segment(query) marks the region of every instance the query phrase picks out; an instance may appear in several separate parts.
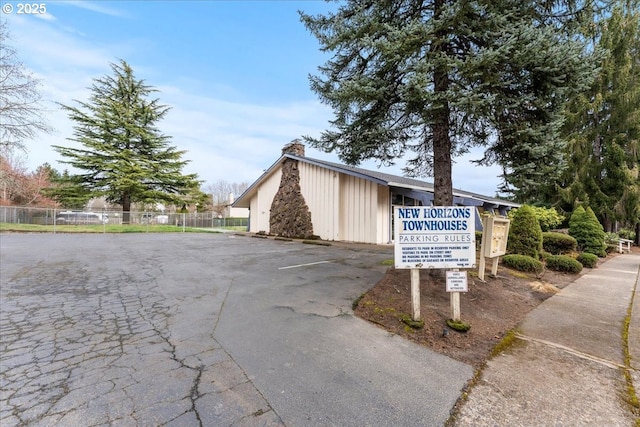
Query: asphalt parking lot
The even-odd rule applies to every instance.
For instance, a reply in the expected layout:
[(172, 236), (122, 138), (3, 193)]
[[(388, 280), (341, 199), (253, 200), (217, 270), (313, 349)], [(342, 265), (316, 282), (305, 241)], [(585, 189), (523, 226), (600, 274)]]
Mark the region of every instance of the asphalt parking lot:
[(386, 270), (379, 262), (393, 257), (392, 247), (334, 245), (324, 246), (224, 234), (1, 234), (0, 244), (0, 425), (59, 426), (362, 426), (401, 425), (442, 426), (473, 368), (411, 343), (353, 316), (351, 302), (376, 283)]

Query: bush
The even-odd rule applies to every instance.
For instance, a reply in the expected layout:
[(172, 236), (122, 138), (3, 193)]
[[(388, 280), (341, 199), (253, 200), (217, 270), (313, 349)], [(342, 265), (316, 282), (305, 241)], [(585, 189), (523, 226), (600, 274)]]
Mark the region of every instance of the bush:
[(605, 232), (602, 226), (597, 219), (592, 209), (589, 207), (585, 210), (582, 206), (578, 206), (571, 216), (569, 224), (569, 235), (573, 236), (577, 241), (578, 249), (583, 252), (591, 253), (601, 257), (606, 256)]
[(576, 251), (577, 246), (577, 242), (575, 238), (566, 234), (555, 232), (542, 232), (543, 240), (543, 250), (553, 255), (566, 254)]
[(544, 262), (546, 262), (547, 258), (554, 255), (555, 254), (552, 254), (543, 250), (541, 253), (541, 260)]
[(618, 241), (620, 237), (617, 233), (610, 232), (606, 232), (605, 235), (605, 251), (608, 255), (608, 253), (616, 252), (618, 249)]
[(569, 256), (565, 255), (552, 255), (546, 258), (546, 267), (551, 270), (576, 274), (582, 271), (583, 265), (575, 259)]
[(598, 256), (590, 253), (580, 253), (576, 259), (579, 262), (585, 267), (590, 268), (594, 268), (597, 264), (598, 260)]
[(538, 221), (535, 216), (532, 208), (527, 205), (522, 205), (514, 215), (510, 225), (509, 234), (507, 245), (507, 252), (511, 254), (517, 254), (529, 256), (537, 260), (542, 250), (542, 232)]
[(528, 272), (539, 273), (543, 271), (543, 263), (529, 256), (516, 254), (511, 254), (502, 257), (502, 264), (508, 267), (519, 271)]
[[(544, 232), (555, 228), (562, 224), (565, 220), (565, 216), (561, 214), (554, 208), (536, 207), (532, 207), (535, 216), (538, 221), (542, 231)], [(513, 218), (518, 209), (514, 209), (509, 211), (508, 215), (510, 219), (514, 219)]]
[(634, 241), (636, 236), (635, 235), (635, 231), (631, 229), (625, 228), (618, 230), (618, 236), (621, 238)]

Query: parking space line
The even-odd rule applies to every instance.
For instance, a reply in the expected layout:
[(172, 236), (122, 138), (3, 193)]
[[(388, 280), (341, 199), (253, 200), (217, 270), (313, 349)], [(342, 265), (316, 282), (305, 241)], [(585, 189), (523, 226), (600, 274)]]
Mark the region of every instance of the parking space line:
[(330, 261), (319, 261), (317, 262), (316, 262), (301, 264), (289, 266), (281, 267), (277, 268), (280, 270), (295, 268), (314, 265), (332, 262)]

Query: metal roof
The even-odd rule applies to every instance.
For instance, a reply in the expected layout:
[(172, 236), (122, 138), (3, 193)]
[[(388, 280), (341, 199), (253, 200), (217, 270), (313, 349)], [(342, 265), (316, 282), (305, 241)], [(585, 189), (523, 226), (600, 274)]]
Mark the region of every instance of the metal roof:
[[(294, 155), (287, 153), (283, 155), (252, 184), (233, 204), (234, 207), (250, 207), (250, 199), (257, 191), (258, 186), (269, 176), (270, 176), (285, 159), (288, 158), (318, 166), (327, 169), (375, 182), (381, 185), (392, 187), (401, 188), (432, 193), (434, 192), (434, 184), (429, 182), (390, 174), (327, 161)], [(520, 204), (488, 196), (456, 189), (452, 189), (454, 197), (464, 199), (470, 199), (476, 202), (483, 202), (480, 204), (492, 204), (512, 208), (518, 208)]]

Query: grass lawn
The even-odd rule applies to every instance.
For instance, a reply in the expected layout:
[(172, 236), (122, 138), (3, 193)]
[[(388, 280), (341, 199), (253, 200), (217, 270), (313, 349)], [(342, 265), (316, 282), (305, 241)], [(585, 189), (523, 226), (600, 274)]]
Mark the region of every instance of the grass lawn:
[[(108, 224), (74, 225), (56, 225), (54, 230), (54, 225), (21, 224), (9, 223), (0, 223), (0, 232), (49, 232), (72, 233), (141, 233), (152, 232), (156, 233), (160, 232), (164, 233), (173, 232), (195, 232), (199, 233), (214, 232), (220, 232), (219, 229), (211, 229), (179, 226), (160, 224), (132, 224), (128, 225)], [(226, 227), (225, 230), (236, 231), (245, 231), (247, 227)]]

